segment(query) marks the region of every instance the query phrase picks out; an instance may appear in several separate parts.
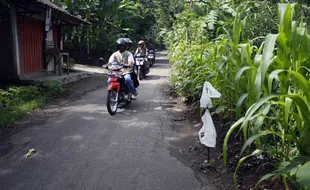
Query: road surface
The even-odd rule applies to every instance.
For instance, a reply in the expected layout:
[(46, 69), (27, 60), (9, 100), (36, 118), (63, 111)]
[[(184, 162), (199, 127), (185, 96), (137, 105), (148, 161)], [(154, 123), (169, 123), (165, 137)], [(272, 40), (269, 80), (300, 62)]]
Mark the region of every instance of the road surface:
[[(194, 172), (171, 155), (168, 149), (172, 149), (168, 139), (177, 138), (178, 134), (170, 127), (171, 119), (164, 107), (169, 107), (169, 101), (162, 97), (161, 87), (169, 78), (169, 68), (167, 58), (162, 54), (146, 79), (140, 83), (138, 100), (130, 105), (113, 117), (108, 114), (106, 108), (106, 87), (89, 93), (61, 108), (50, 116), (33, 123), (29, 126), (5, 139), (0, 140), (1, 144), (0, 151), (0, 190), (7, 190), (65, 190), (69, 189), (98, 190), (108, 189), (125, 190), (151, 190), (155, 189), (166, 190), (179, 190), (214, 189), (210, 186), (204, 186), (195, 176)], [(38, 152), (28, 159), (24, 157), (30, 148), (35, 148)]]

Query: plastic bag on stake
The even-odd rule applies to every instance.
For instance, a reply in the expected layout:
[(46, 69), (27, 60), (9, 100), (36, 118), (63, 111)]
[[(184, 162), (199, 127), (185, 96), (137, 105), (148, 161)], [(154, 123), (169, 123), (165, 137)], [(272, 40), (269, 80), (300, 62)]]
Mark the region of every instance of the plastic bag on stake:
[(212, 107), (212, 103), (211, 98), (220, 98), (221, 96), (221, 94), (216, 90), (214, 88), (209, 82), (205, 82), (204, 85), (202, 95), (200, 101), (200, 107), (203, 108), (210, 108)]
[(216, 132), (211, 115), (207, 108), (211, 108), (212, 107), (212, 103), (211, 98), (220, 98), (221, 94), (216, 90), (214, 88), (209, 82), (205, 82), (202, 95), (200, 101), (200, 107), (203, 108), (207, 109), (203, 116), (202, 115), (203, 126), (199, 132), (199, 136), (200, 142), (208, 147), (213, 147), (213, 149), (216, 145), (216, 139), (217, 135)]
[(213, 147), (213, 149), (216, 145), (216, 138), (217, 136), (215, 128), (213, 122), (212, 118), (208, 110), (206, 110), (206, 111), (202, 118), (203, 124), (204, 122), (203, 126), (199, 132), (199, 138), (200, 142), (208, 147)]

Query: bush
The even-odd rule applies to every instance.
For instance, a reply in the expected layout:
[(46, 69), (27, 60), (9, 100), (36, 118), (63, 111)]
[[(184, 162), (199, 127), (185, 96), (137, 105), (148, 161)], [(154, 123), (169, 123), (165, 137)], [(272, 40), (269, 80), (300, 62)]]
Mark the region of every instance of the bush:
[(71, 58), (69, 58), (69, 62), (68, 62), (63, 65), (63, 69), (67, 70), (68, 68), (70, 70), (74, 68), (76, 63), (75, 59)]
[(60, 82), (52, 81), (48, 81), (44, 82), (41, 82), (36, 85), (36, 86), (40, 92), (41, 92), (44, 97), (48, 99), (56, 97), (62, 94), (66, 91), (62, 86)]
[[(203, 83), (207, 80), (222, 94), (221, 100), (214, 102), (214, 106), (222, 109), (216, 110), (236, 120), (228, 132), (224, 141), (223, 156), (225, 165), (229, 159), (227, 155), (228, 141), (234, 131), (238, 131), (245, 142), (240, 154), (241, 156), (234, 174), (234, 180), (236, 187), (238, 170), (243, 161), (251, 157), (264, 158), (271, 158), (276, 170), (262, 177), (260, 182), (279, 175), (286, 190), (292, 182), (297, 189), (310, 188), (308, 181), (310, 162), (310, 142), (309, 138), (310, 132), (310, 72), (309, 57), (310, 47), (309, 43), (310, 37), (307, 31), (307, 26), (300, 17), (299, 4), (278, 4), (278, 12), (274, 4), (257, 3), (253, 1), (245, 1), (237, 6), (233, 21), (227, 18), (225, 22), (217, 22), (216, 30), (217, 35), (211, 39), (206, 39), (206, 35), (195, 25), (198, 21), (203, 28), (203, 23), (199, 17), (193, 18), (194, 13), (183, 12), (175, 23), (172, 30), (165, 33), (168, 42), (170, 53), (170, 60), (172, 64), (172, 81), (179, 93), (195, 101), (199, 100)], [(214, 8), (216, 13), (212, 20), (217, 20), (227, 14)], [(187, 33), (197, 35), (188, 42)], [(226, 3), (231, 1), (213, 1)], [(210, 25), (210, 14), (207, 20)], [(189, 32), (185, 30), (185, 23)], [(275, 17), (278, 13), (278, 21)]]
[(0, 127), (4, 127), (9, 125), (15, 122), (20, 119), (26, 114), (35, 109), (44, 105), (48, 101), (65, 93), (66, 91), (59, 82), (49, 81), (45, 82), (40, 82), (36, 84), (31, 86), (19, 87), (11, 87), (6, 90), (0, 90)]

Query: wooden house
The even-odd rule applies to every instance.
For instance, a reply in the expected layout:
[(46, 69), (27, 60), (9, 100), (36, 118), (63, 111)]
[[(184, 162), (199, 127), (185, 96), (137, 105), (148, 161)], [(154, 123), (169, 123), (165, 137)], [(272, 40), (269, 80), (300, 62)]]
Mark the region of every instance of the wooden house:
[(13, 79), (22, 80), (39, 74), (51, 72), (55, 74), (57, 73), (61, 74), (61, 65), (63, 56), (67, 56), (69, 60), (69, 54), (63, 51), (63, 35), (65, 27), (78, 26), (85, 24), (89, 24), (80, 18), (72, 15), (63, 9), (57, 6), (49, 0), (1, 0), (0, 3), (0, 81), (9, 80)]

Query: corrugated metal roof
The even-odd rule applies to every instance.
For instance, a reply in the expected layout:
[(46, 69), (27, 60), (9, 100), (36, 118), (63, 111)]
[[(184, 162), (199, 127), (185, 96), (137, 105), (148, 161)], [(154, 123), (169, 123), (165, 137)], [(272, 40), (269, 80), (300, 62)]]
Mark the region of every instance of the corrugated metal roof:
[(62, 14), (63, 14), (69, 18), (77, 22), (90, 24), (91, 23), (87, 22), (76, 16), (72, 15), (68, 12), (62, 8), (60, 7), (48, 0), (32, 0), (33, 2), (41, 4), (51, 8), (56, 11)]

